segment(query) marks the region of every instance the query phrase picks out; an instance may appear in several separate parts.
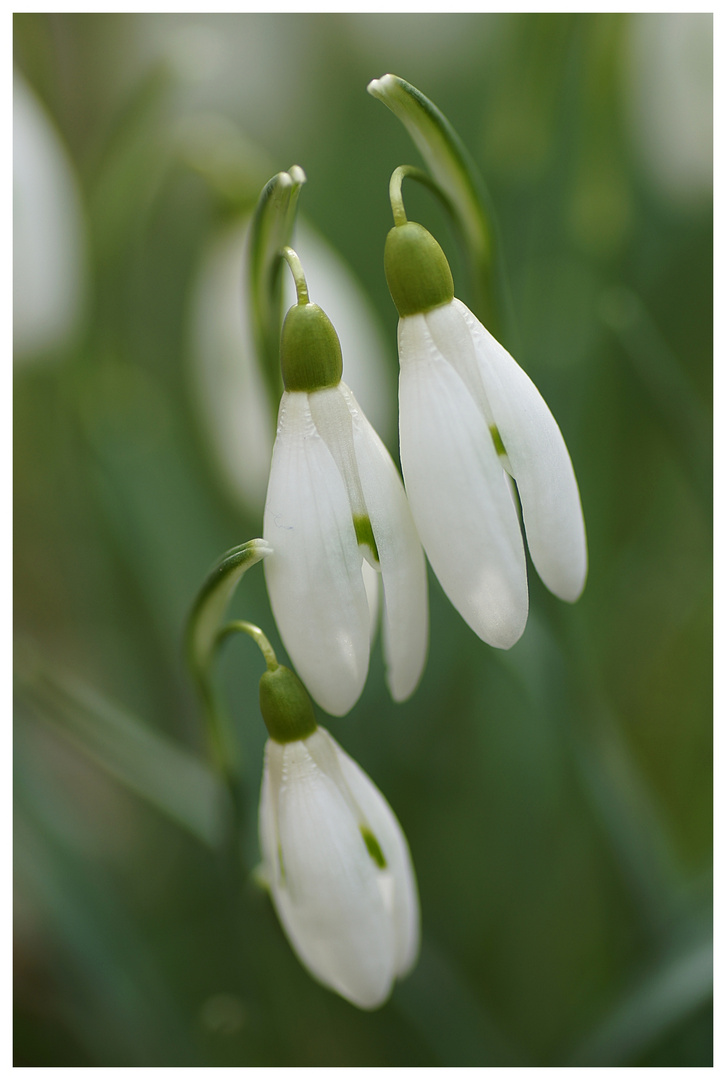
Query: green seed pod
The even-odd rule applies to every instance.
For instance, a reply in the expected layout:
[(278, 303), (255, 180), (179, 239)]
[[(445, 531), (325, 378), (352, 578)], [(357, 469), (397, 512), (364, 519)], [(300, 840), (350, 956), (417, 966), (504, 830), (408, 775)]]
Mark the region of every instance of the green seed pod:
[(308, 738), (315, 730), (317, 726), (310, 698), (302, 683), (292, 670), (279, 664), (277, 667), (264, 673), (260, 681), (260, 706), (263, 718), (271, 738), (280, 744)]
[(424, 227), (414, 222), (406, 222), (393, 227), (387, 235), (384, 253), (384, 265), (387, 282), (392, 298), (401, 317), (422, 313), (451, 301), (454, 296), (453, 280), (448, 262), (440, 245)]
[(342, 356), (338, 336), (329, 318), (318, 305), (310, 303), (298, 303), (289, 309), (283, 324), (281, 340), (281, 365), (284, 384), (287, 391), (302, 391), (309, 392), (336, 385), (340, 382), (342, 374)]

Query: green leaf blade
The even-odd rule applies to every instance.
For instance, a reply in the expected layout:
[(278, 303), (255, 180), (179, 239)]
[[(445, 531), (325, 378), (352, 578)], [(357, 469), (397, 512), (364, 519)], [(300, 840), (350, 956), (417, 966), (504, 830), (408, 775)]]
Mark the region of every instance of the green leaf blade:
[(482, 319), (497, 337), (499, 328), (498, 307), (505, 307), (503, 276), (499, 261), (491, 204), (479, 171), (457, 133), (442, 112), (414, 86), (396, 75), (389, 74), (369, 82), (367, 89), (371, 95), (384, 103), (404, 125), (437, 183), (451, 203), (460, 235), (469, 259)]
[(272, 546), (263, 539), (254, 539), (235, 547), (226, 552), (211, 569), (200, 589), (191, 612), (187, 626), (186, 638), (187, 656), (190, 666), (197, 677), (205, 677), (213, 653), (216, 637), (229, 602), (241, 579), (248, 569), (273, 552)]
[(281, 249), (291, 244), (300, 191), (306, 179), (303, 169), (295, 164), (288, 172), (280, 172), (270, 179), (263, 189), (253, 215), (248, 252), (251, 317), (255, 344), (272, 402), (279, 398), (282, 388), (279, 360), (280, 335), (282, 318), (281, 303)]
[(223, 839), (227, 796), (224, 787), (208, 767), (192, 753), (150, 727), (134, 715), (75, 678), (52, 670), (35, 667), (20, 682), (19, 689), (41, 720), (49, 724), (93, 762), (127, 788), (207, 846), (216, 847)]

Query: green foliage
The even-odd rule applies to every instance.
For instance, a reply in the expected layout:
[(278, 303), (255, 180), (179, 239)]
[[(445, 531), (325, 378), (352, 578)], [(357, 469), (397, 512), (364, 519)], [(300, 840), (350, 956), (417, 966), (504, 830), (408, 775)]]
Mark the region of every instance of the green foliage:
[[(691, 138), (709, 127), (708, 106), (692, 107), (676, 157), (657, 132), (681, 133), (668, 90), (694, 74), (667, 61), (667, 42), (710, 40), (711, 17), (672, 15), (22, 15), (15, 19), (16, 64), (54, 122), (77, 178), (86, 219), (87, 299), (80, 332), (40, 356), (18, 358), (15, 372), (16, 844), (16, 1064), (63, 1066), (601, 1066), (710, 1064), (712, 199)], [(363, 1014), (313, 983), (290, 950), (253, 873), (258, 860), (256, 811), (266, 734), (258, 703), (260, 656), (235, 635), (214, 678), (237, 763), (233, 806), (210, 753), (198, 692), (184, 664), (184, 623), (204, 572), (216, 555), (261, 532), (261, 518), (225, 493), (193, 392), (190, 318), (200, 261), (220, 230), (257, 214), (247, 258), (259, 269), (250, 317), (270, 406), (279, 391), (280, 245), (288, 242), (304, 177), (300, 208), (351, 264), (384, 329), (394, 373), (396, 316), (382, 270), (391, 171), (413, 153), (407, 132), (364, 93), (372, 77), (392, 68), (410, 78), (386, 101), (413, 136), (423, 160), (461, 218), (476, 224), (462, 260), (444, 211), (413, 183), (406, 190), (406, 213), (427, 225), (447, 253), (460, 297), (487, 318), (481, 299), (489, 289), (504, 314), (508, 347), (538, 385), (562, 428), (578, 475), (588, 530), (591, 576), (577, 606), (561, 605), (531, 576), (531, 616), (524, 636), (508, 654), (488, 649), (470, 633), (431, 577), (431, 646), (422, 685), (404, 706), (391, 703), (378, 643), (360, 704), (330, 730), (386, 794), (405, 830), (418, 873), (425, 936), (420, 961), (380, 1013)], [(227, 604), (264, 629), (283, 663), (259, 567), (232, 600), (233, 576), (210, 577), (194, 649), (204, 665)], [(294, 157), (306, 168), (276, 175), (259, 206), (264, 180)]]

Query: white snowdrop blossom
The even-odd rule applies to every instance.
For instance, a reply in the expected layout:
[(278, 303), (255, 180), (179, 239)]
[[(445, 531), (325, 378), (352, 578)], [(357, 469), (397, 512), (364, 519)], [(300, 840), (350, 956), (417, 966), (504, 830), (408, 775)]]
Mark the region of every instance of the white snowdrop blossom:
[(313, 698), (329, 713), (342, 716), (352, 708), (363, 689), (369, 664), (371, 613), (364, 576), (364, 561), (381, 574), (383, 589), (383, 641), (388, 686), (395, 701), (403, 701), (415, 690), (424, 666), (428, 640), (428, 607), (425, 561), (399, 474), (385, 447), (359, 407), (351, 390), (340, 379), (342, 362), (336, 330), (319, 307), (306, 301), (290, 308), (283, 327), (281, 353), (285, 389), (281, 401), (266, 502), (263, 534), (274, 550), (264, 565), (270, 602), (284, 646)]
[(260, 806), (259, 830), (264, 872), (279, 919), (298, 958), (317, 980), (362, 1009), (377, 1009), (389, 996), (395, 979), (404, 976), (414, 965), (419, 949), (419, 907), (416, 883), (407, 842), (392, 809), (372, 781), (323, 728), (318, 727), (306, 738), (283, 743), (267, 740)]
[(13, 76), (13, 339), (15, 361), (30, 360), (60, 349), (72, 342), (82, 320), (87, 286), (86, 231), (79, 184), (67, 152), (49, 116), (21, 75), (16, 71)]
[(536, 387), (507, 351), (454, 295), (450, 269), (440, 246), (422, 226), (409, 221), (393, 227), (386, 243), (386, 272), (390, 290), (400, 315), (398, 338), (400, 366), (399, 396), (401, 460), (407, 495), (422, 544), (445, 593), (473, 630), (490, 645), (508, 649), (521, 637), (528, 615), (527, 571), (514, 482), (519, 497), (530, 556), (544, 584), (559, 598), (573, 603), (582, 592), (587, 571), (586, 538), (578, 488), (568, 451), (556, 421)]

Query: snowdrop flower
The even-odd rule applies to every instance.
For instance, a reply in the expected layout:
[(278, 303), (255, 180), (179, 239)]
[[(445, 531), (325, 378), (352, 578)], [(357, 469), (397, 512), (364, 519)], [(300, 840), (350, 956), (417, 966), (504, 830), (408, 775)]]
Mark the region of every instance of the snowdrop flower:
[(363, 572), (363, 559), (381, 575), (383, 587), (383, 640), (389, 690), (396, 701), (404, 700), (414, 691), (423, 670), (428, 640), (428, 613), (425, 562), (400, 478), (388, 452), (362, 412), (349, 388), (341, 381), (342, 359), (338, 338), (330, 320), (317, 305), (309, 303), (306, 283), (295, 252), (285, 251), (296, 280), (299, 302), (288, 311), (282, 329), (281, 358), (284, 384), (266, 502), (263, 536), (273, 549), (264, 566), (270, 602), (285, 647), (312, 696), (329, 713), (342, 716), (352, 708), (361, 693), (367, 674), (370, 644), (370, 612)]
[(417, 958), (419, 943), (419, 910), (416, 882), (406, 839), (390, 806), (370, 779), (325, 730), (316, 725), (310, 700), (296, 676), (288, 669), (278, 665), (261, 677), (259, 702), (269, 731), (260, 801), (259, 834), (264, 874), (277, 914), (293, 949), (314, 978), (362, 1009), (377, 1009), (389, 996), (394, 980), (408, 973)]
[(519, 495), (530, 556), (545, 585), (562, 600), (575, 602), (584, 587), (587, 568), (585, 531), (576, 479), (562, 434), (537, 388), (509, 354), (455, 295), (447, 258), (434, 238), (419, 224), (407, 221), (400, 201), (393, 207), (396, 224), (387, 237), (384, 265), (390, 291), (400, 316), (398, 335), (400, 366), (399, 397), (401, 462), (409, 502), (426, 554), (446, 594), (473, 630), (491, 646), (510, 648), (523, 633), (529, 611), (525, 556), (513, 480)]

